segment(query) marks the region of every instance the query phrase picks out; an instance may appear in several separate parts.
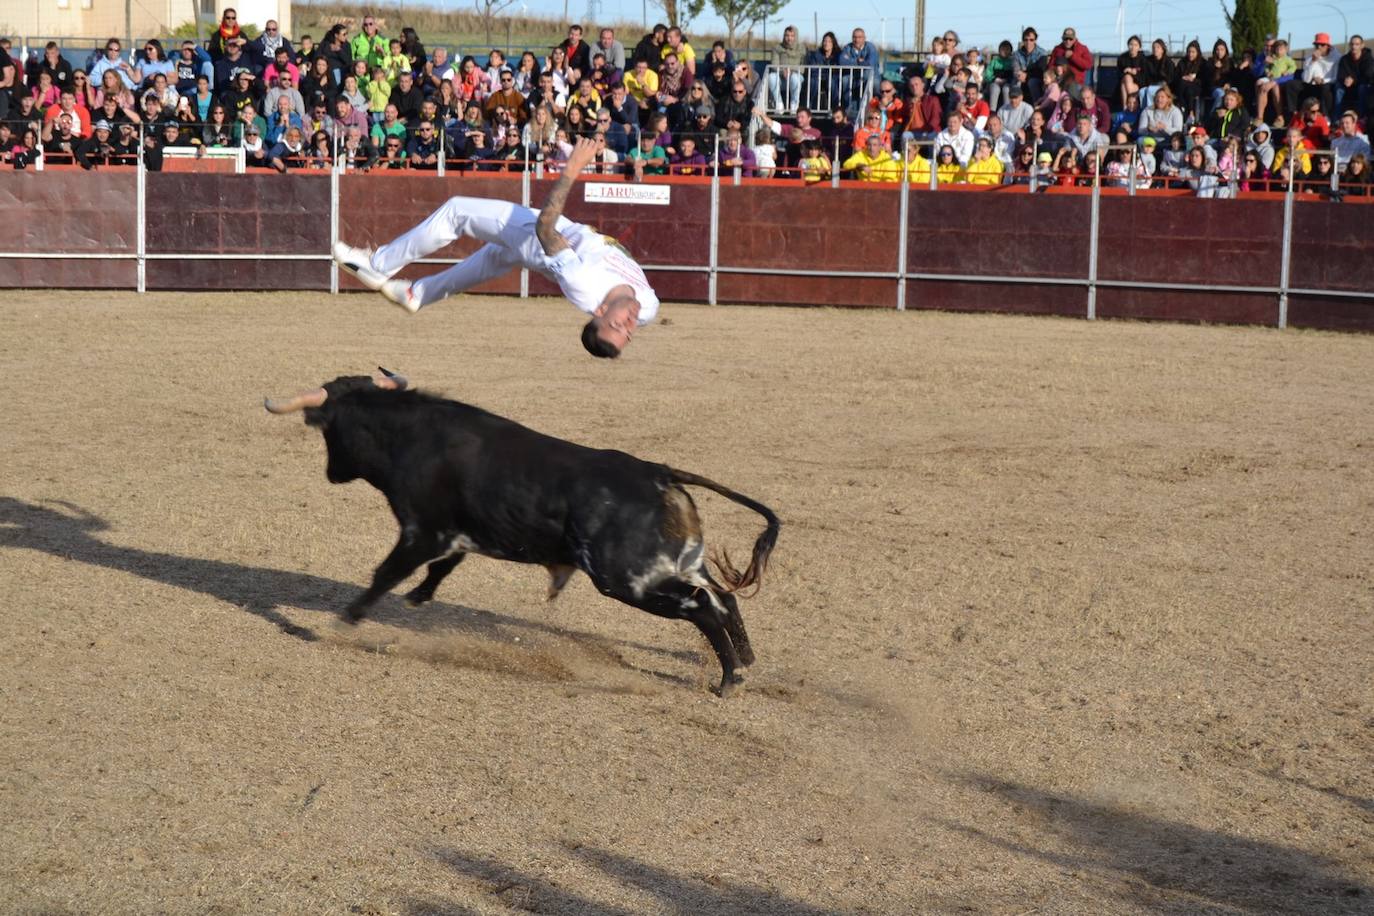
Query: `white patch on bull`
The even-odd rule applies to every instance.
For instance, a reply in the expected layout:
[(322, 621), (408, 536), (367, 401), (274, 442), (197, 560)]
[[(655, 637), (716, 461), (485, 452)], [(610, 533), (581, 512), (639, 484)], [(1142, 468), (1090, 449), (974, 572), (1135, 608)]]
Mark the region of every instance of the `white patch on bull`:
[(468, 536), (460, 533), (455, 535), (450, 541), (443, 554), (443, 557), (450, 557), (458, 553), (472, 552), (477, 553), (482, 553), (480, 546)]
[(628, 582), (632, 594), (637, 598), (641, 598), (649, 588), (667, 579), (678, 575), (678, 562), (671, 557), (659, 555), (642, 574), (631, 576)]

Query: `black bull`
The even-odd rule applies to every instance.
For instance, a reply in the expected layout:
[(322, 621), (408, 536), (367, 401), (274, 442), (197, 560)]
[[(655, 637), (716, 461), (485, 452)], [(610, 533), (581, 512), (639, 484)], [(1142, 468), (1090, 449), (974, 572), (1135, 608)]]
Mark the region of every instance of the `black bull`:
[[(363, 478), (385, 495), (401, 526), (398, 543), (375, 571), (371, 586), (347, 607), (347, 619), (356, 623), (373, 603), (426, 563), (426, 578), (405, 596), (413, 605), (430, 600), (443, 579), (470, 553), (547, 567), (551, 577), (549, 599), (554, 598), (576, 570), (583, 570), (601, 593), (661, 617), (691, 620), (710, 641), (722, 665), (721, 695), (740, 680), (736, 670), (755, 661), (734, 593), (759, 584), (781, 524), (769, 507), (704, 478), (616, 451), (592, 449), (545, 435), (479, 408), (407, 389), (403, 378), (389, 374), (382, 377), (342, 377), (295, 398), (265, 402), (274, 414), (303, 409), (306, 423), (321, 429), (328, 451), (327, 477), (336, 484)], [(716, 577), (705, 565), (701, 522), (686, 485), (707, 488), (761, 514), (767, 523), (744, 570), (737, 570), (724, 554), (714, 561)]]

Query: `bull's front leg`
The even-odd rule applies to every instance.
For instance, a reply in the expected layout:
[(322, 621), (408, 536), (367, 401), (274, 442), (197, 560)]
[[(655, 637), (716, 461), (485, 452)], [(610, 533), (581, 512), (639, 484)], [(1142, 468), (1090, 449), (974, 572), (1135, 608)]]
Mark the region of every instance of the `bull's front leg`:
[(372, 585), (346, 607), (345, 618), (348, 622), (355, 623), (364, 617), (368, 608), (381, 597), (414, 572), (420, 565), (436, 558), (442, 553), (436, 537), (432, 534), (403, 530), (399, 542), (374, 572)]

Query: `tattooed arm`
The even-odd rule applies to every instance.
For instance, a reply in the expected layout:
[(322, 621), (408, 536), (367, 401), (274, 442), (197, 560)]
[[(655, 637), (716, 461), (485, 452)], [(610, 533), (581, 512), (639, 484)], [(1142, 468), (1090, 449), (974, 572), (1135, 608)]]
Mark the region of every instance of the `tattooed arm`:
[(565, 165), (564, 172), (554, 184), (547, 202), (540, 212), (536, 225), (536, 234), (546, 255), (551, 256), (571, 246), (556, 228), (571, 190), (583, 170), (594, 158), (596, 151), (595, 141), (585, 138), (578, 140)]

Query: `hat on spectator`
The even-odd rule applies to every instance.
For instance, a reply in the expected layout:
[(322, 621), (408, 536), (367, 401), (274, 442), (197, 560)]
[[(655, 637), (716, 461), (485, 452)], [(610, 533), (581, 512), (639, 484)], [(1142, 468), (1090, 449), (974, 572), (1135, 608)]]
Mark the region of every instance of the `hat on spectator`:
[(1323, 32), (1318, 32), (1314, 38), (1314, 45), (1330, 45), (1331, 41), (1329, 33)]
[(1199, 136), (1206, 137), (1207, 133), (1206, 129), (1200, 125), (1195, 125), (1189, 132), (1190, 135), (1195, 137)]
[(104, 130), (108, 131), (111, 130), (112, 126), (108, 120), (100, 119), (95, 123), (94, 128), (96, 130)]
[(1053, 156), (1048, 152), (1040, 152), (1037, 157), (1037, 161), (1040, 163), (1053, 163)]
[(1142, 141), (1142, 147), (1147, 148), (1153, 147), (1157, 145), (1156, 138), (1147, 136)]

